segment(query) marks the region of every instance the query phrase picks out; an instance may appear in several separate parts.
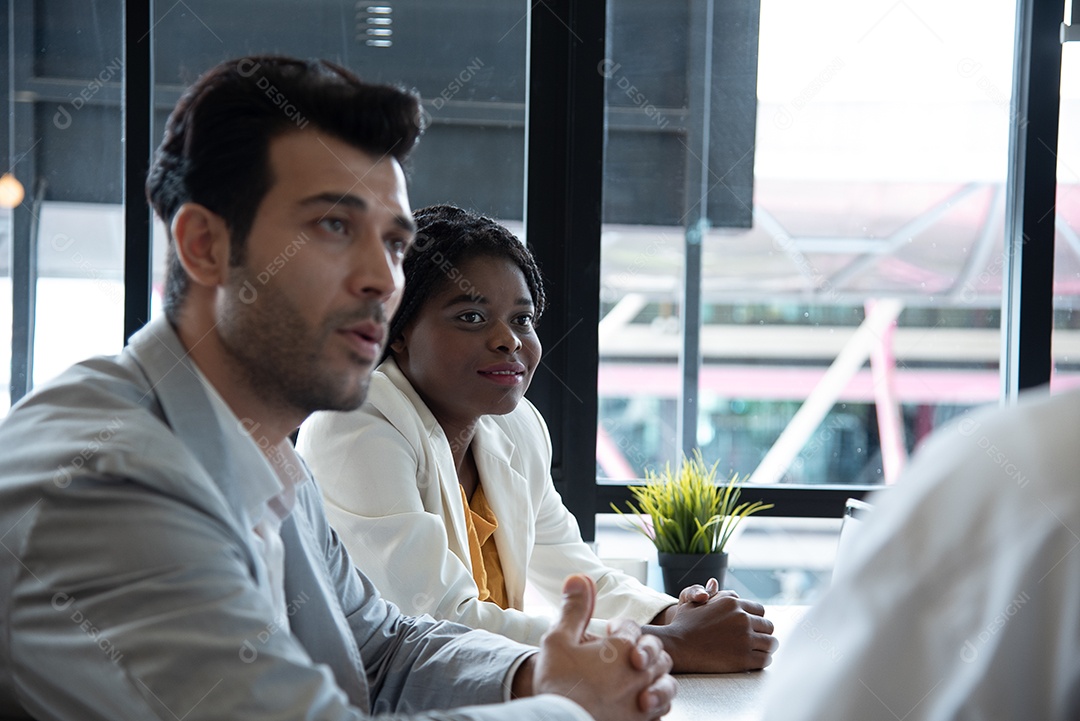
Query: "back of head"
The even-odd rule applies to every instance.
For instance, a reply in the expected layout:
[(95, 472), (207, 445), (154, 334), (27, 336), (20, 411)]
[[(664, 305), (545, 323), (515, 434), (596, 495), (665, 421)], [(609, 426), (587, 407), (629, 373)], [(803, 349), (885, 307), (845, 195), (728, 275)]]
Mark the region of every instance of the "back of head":
[[(422, 129), (418, 98), (397, 88), (363, 82), (348, 69), (329, 62), (274, 56), (261, 56), (227, 60), (204, 74), (183, 95), (168, 120), (163, 141), (155, 154), (146, 185), (148, 200), (167, 227), (181, 205), (194, 201), (223, 218), (231, 234), (230, 260), (234, 266), (243, 262), (246, 239), (259, 204), (273, 182), (269, 166), (269, 142), (288, 132), (312, 130), (334, 136), (378, 158), (389, 156), (403, 163), (419, 137)], [(170, 231), (165, 306), (166, 313), (173, 321), (187, 290), (188, 279), (175, 254)]]
[(417, 227), (415, 239), (404, 260), (405, 285), (399, 307), (390, 324), (384, 359), (392, 354), (390, 346), (417, 314), (427, 299), (451, 282), (468, 283), (460, 274), (460, 266), (476, 257), (505, 258), (516, 264), (521, 271), (532, 296), (535, 322), (540, 320), (546, 301), (541, 271), (528, 248), (509, 230), (494, 220), (454, 206), (442, 204), (430, 206), (413, 211)]

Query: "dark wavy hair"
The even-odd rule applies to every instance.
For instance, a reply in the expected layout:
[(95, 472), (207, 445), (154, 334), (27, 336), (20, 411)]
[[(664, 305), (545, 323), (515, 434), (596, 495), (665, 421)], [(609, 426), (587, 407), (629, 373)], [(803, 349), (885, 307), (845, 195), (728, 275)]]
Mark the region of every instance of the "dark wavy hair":
[(230, 263), (235, 266), (245, 261), (246, 241), (260, 203), (274, 182), (269, 165), (269, 145), (277, 136), (310, 128), (325, 132), (376, 157), (391, 156), (403, 164), (423, 131), (419, 101), (415, 95), (390, 86), (366, 83), (346, 68), (323, 60), (302, 60), (278, 56), (254, 56), (225, 61), (204, 74), (184, 93), (168, 120), (163, 141), (155, 153), (146, 184), (147, 199), (167, 227), (169, 243), (164, 309), (173, 323), (189, 288), (189, 280), (176, 255), (170, 224), (180, 205), (196, 201), (224, 219), (230, 234)]
[(438, 293), (456, 277), (456, 269), (476, 257), (491, 257), (509, 259), (521, 270), (534, 304), (534, 322), (538, 322), (545, 309), (546, 299), (541, 271), (529, 249), (512, 233), (494, 220), (451, 205), (434, 205), (413, 212), (417, 227), (415, 242), (408, 251), (403, 262), (405, 281), (403, 295), (398, 309), (391, 321), (383, 360), (394, 355), (390, 345), (402, 337), (404, 330), (429, 298)]

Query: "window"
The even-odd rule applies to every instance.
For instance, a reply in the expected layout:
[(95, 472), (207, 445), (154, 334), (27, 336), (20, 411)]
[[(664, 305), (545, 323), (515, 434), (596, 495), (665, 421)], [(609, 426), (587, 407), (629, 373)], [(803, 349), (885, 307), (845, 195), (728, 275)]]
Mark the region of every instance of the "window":
[[(1048, 42), (1056, 40), (1062, 13), (1007, 3), (941, 8), (924, 3), (836, 4), (828, 11), (781, 2), (716, 6), (666, 7), (662, 16), (647, 4), (612, 0), (606, 7), (607, 48), (549, 70), (575, 78), (565, 118), (579, 136), (565, 145), (589, 157), (560, 165), (557, 152), (532, 148), (528, 207), (565, 203), (556, 220), (526, 218), (529, 232), (563, 233), (569, 248), (546, 258), (564, 273), (554, 284), (573, 309), (545, 333), (560, 345), (546, 360), (553, 377), (533, 396), (555, 427), (557, 481), (588, 536), (596, 514), (629, 497), (623, 484), (647, 466), (700, 444), (744, 474), (764, 468), (773, 484), (758, 487), (780, 515), (839, 518), (844, 499), (894, 478), (906, 455), (930, 430), (970, 407), (1049, 379), (1051, 369), (1037, 354), (1041, 343), (1049, 344), (1048, 308), (1037, 295), (1047, 247), (1045, 198), (1015, 178), (1052, 175), (1043, 146), (1057, 134), (1033, 126), (1057, 108), (1058, 83)], [(759, 53), (754, 136), (747, 143), (745, 126), (705, 139), (715, 113), (701, 89), (723, 87), (724, 109), (739, 116), (749, 97), (731, 77), (703, 83), (702, 76), (718, 69), (692, 60), (706, 56), (708, 26), (727, 32), (721, 44)], [(593, 227), (590, 143), (599, 135), (605, 145), (602, 228)], [(1023, 113), (1011, 108), (1015, 37), (1038, 70), (1020, 73)], [(581, 415), (597, 412), (596, 485), (587, 474), (592, 438)], [(596, 88), (585, 76), (591, 62), (605, 79), (605, 109), (596, 111)], [(1010, 259), (1024, 252), (1025, 283), (1010, 281)], [(572, 8), (563, 15), (591, 33), (596, 19)], [(595, 410), (590, 405), (592, 344), (599, 364)], [(593, 317), (578, 299), (595, 288), (600, 307)], [(1009, 148), (1015, 143), (1036, 148), (1018, 165)], [(754, 153), (752, 181), (745, 177), (745, 152)], [(1044, 203), (1039, 213), (1008, 209)], [(831, 367), (837, 376), (816, 394)], [(599, 236), (599, 259), (587, 238)], [(732, 73), (752, 73), (736, 62)], [(544, 61), (560, 59), (558, 47)]]
[(615, 480), (640, 477), (645, 469), (697, 448), (729, 470), (765, 483), (874, 485), (894, 481), (908, 453), (934, 428), (966, 408), (997, 399), (1005, 187), (1010, 116), (1002, 89), (1011, 84), (1014, 9), (1008, 3), (886, 6), (835, 0), (826, 7), (779, 0), (723, 4), (711, 17), (669, 16), (651, 32), (670, 35), (671, 43), (634, 43), (653, 11), (648, 3), (614, 2), (609, 5), (608, 113), (600, 335), (598, 476)]
[[(778, 515), (837, 518), (845, 498), (891, 480), (921, 437), (965, 408), (1053, 377), (1055, 389), (1075, 384), (1078, 227), (1075, 48), (1066, 49), (1062, 83), (1054, 70), (1063, 8), (1031, 1), (972, 3), (830, 1), (826, 7), (782, 0), (655, 4), (632, 0), (535, 3), (328, 0), (303, 6), (304, 23), (295, 23), (296, 6), (240, 0), (153, 4), (153, 17), (141, 3), (49, 1), (3, 5), (5, 167), (22, 182), (27, 198), (0, 214), (0, 379), (14, 400), (78, 357), (117, 350), (132, 323), (155, 311), (161, 283), (161, 230), (151, 260), (140, 232), (139, 132), (157, 144), (165, 116), (195, 74), (225, 56), (277, 52), (333, 58), (371, 78), (418, 88), (432, 123), (414, 156), (410, 189), (414, 206), (450, 201), (487, 212), (526, 234), (549, 279), (552, 303), (543, 326), (545, 361), (529, 393), (550, 422), (556, 456), (552, 475), (589, 539), (598, 514), (628, 497), (625, 485), (650, 465), (695, 447), (756, 480)], [(1052, 178), (1058, 176), (1055, 213), (1034, 180)]]
[[(91, 355), (120, 351), (124, 301), (122, 136), (120, 101), (123, 70), (122, 7), (119, 2), (78, 3), (67, 0), (53, 0), (47, 3), (5, 3), (3, 10), (5, 61), (4, 166), (23, 188), (24, 196), (14, 208), (0, 210), (0, 369), (0, 415), (34, 385), (50, 379), (72, 363)], [(93, 26), (95, 32), (78, 32), (82, 25)]]
[[(761, 484), (867, 487), (893, 482), (913, 448), (937, 426), (969, 408), (998, 398), (1005, 179), (1010, 115), (1000, 89), (1010, 87), (1015, 9), (1008, 4), (884, 5), (835, 0), (823, 6), (779, 0), (691, 5), (657, 19), (650, 3), (610, 2), (605, 70), (607, 113), (599, 353), (598, 478), (623, 483), (697, 448), (722, 469)], [(783, 566), (784, 544), (762, 542), (754, 559), (749, 529), (737, 560), (773, 579), (774, 587), (758, 582), (754, 595), (789, 597), (805, 583), (806, 557), (801, 572)], [(814, 537), (807, 525), (757, 520), (747, 526), (763, 534)], [(820, 569), (831, 567), (829, 544), (823, 544)], [(637, 42), (647, 32), (668, 42)]]

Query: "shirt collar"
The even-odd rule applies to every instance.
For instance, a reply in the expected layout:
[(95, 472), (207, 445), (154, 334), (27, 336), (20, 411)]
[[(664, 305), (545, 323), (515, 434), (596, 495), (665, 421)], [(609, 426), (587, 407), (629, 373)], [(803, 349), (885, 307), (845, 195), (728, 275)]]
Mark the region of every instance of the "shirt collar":
[(240, 421), (217, 390), (196, 365), (191, 364), (195, 374), (203, 386), (222, 432), (224, 445), (237, 455), (242, 466), (251, 470), (245, 477), (245, 482), (235, 489), (245, 512), (252, 523), (257, 523), (264, 515), (268, 507), (282, 520), (292, 511), (297, 485), (307, 479), (303, 465), (287, 438), (274, 445), (259, 434), (259, 424), (247, 419)]

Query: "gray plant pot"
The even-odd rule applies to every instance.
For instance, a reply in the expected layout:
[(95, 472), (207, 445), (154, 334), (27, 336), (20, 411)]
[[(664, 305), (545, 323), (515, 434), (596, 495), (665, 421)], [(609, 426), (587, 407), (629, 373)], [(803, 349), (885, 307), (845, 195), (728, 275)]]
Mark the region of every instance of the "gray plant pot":
[(658, 560), (662, 572), (665, 592), (677, 598), (684, 588), (696, 584), (705, 585), (709, 578), (715, 578), (723, 589), (728, 560), (727, 552), (716, 554), (684, 554), (658, 553)]

